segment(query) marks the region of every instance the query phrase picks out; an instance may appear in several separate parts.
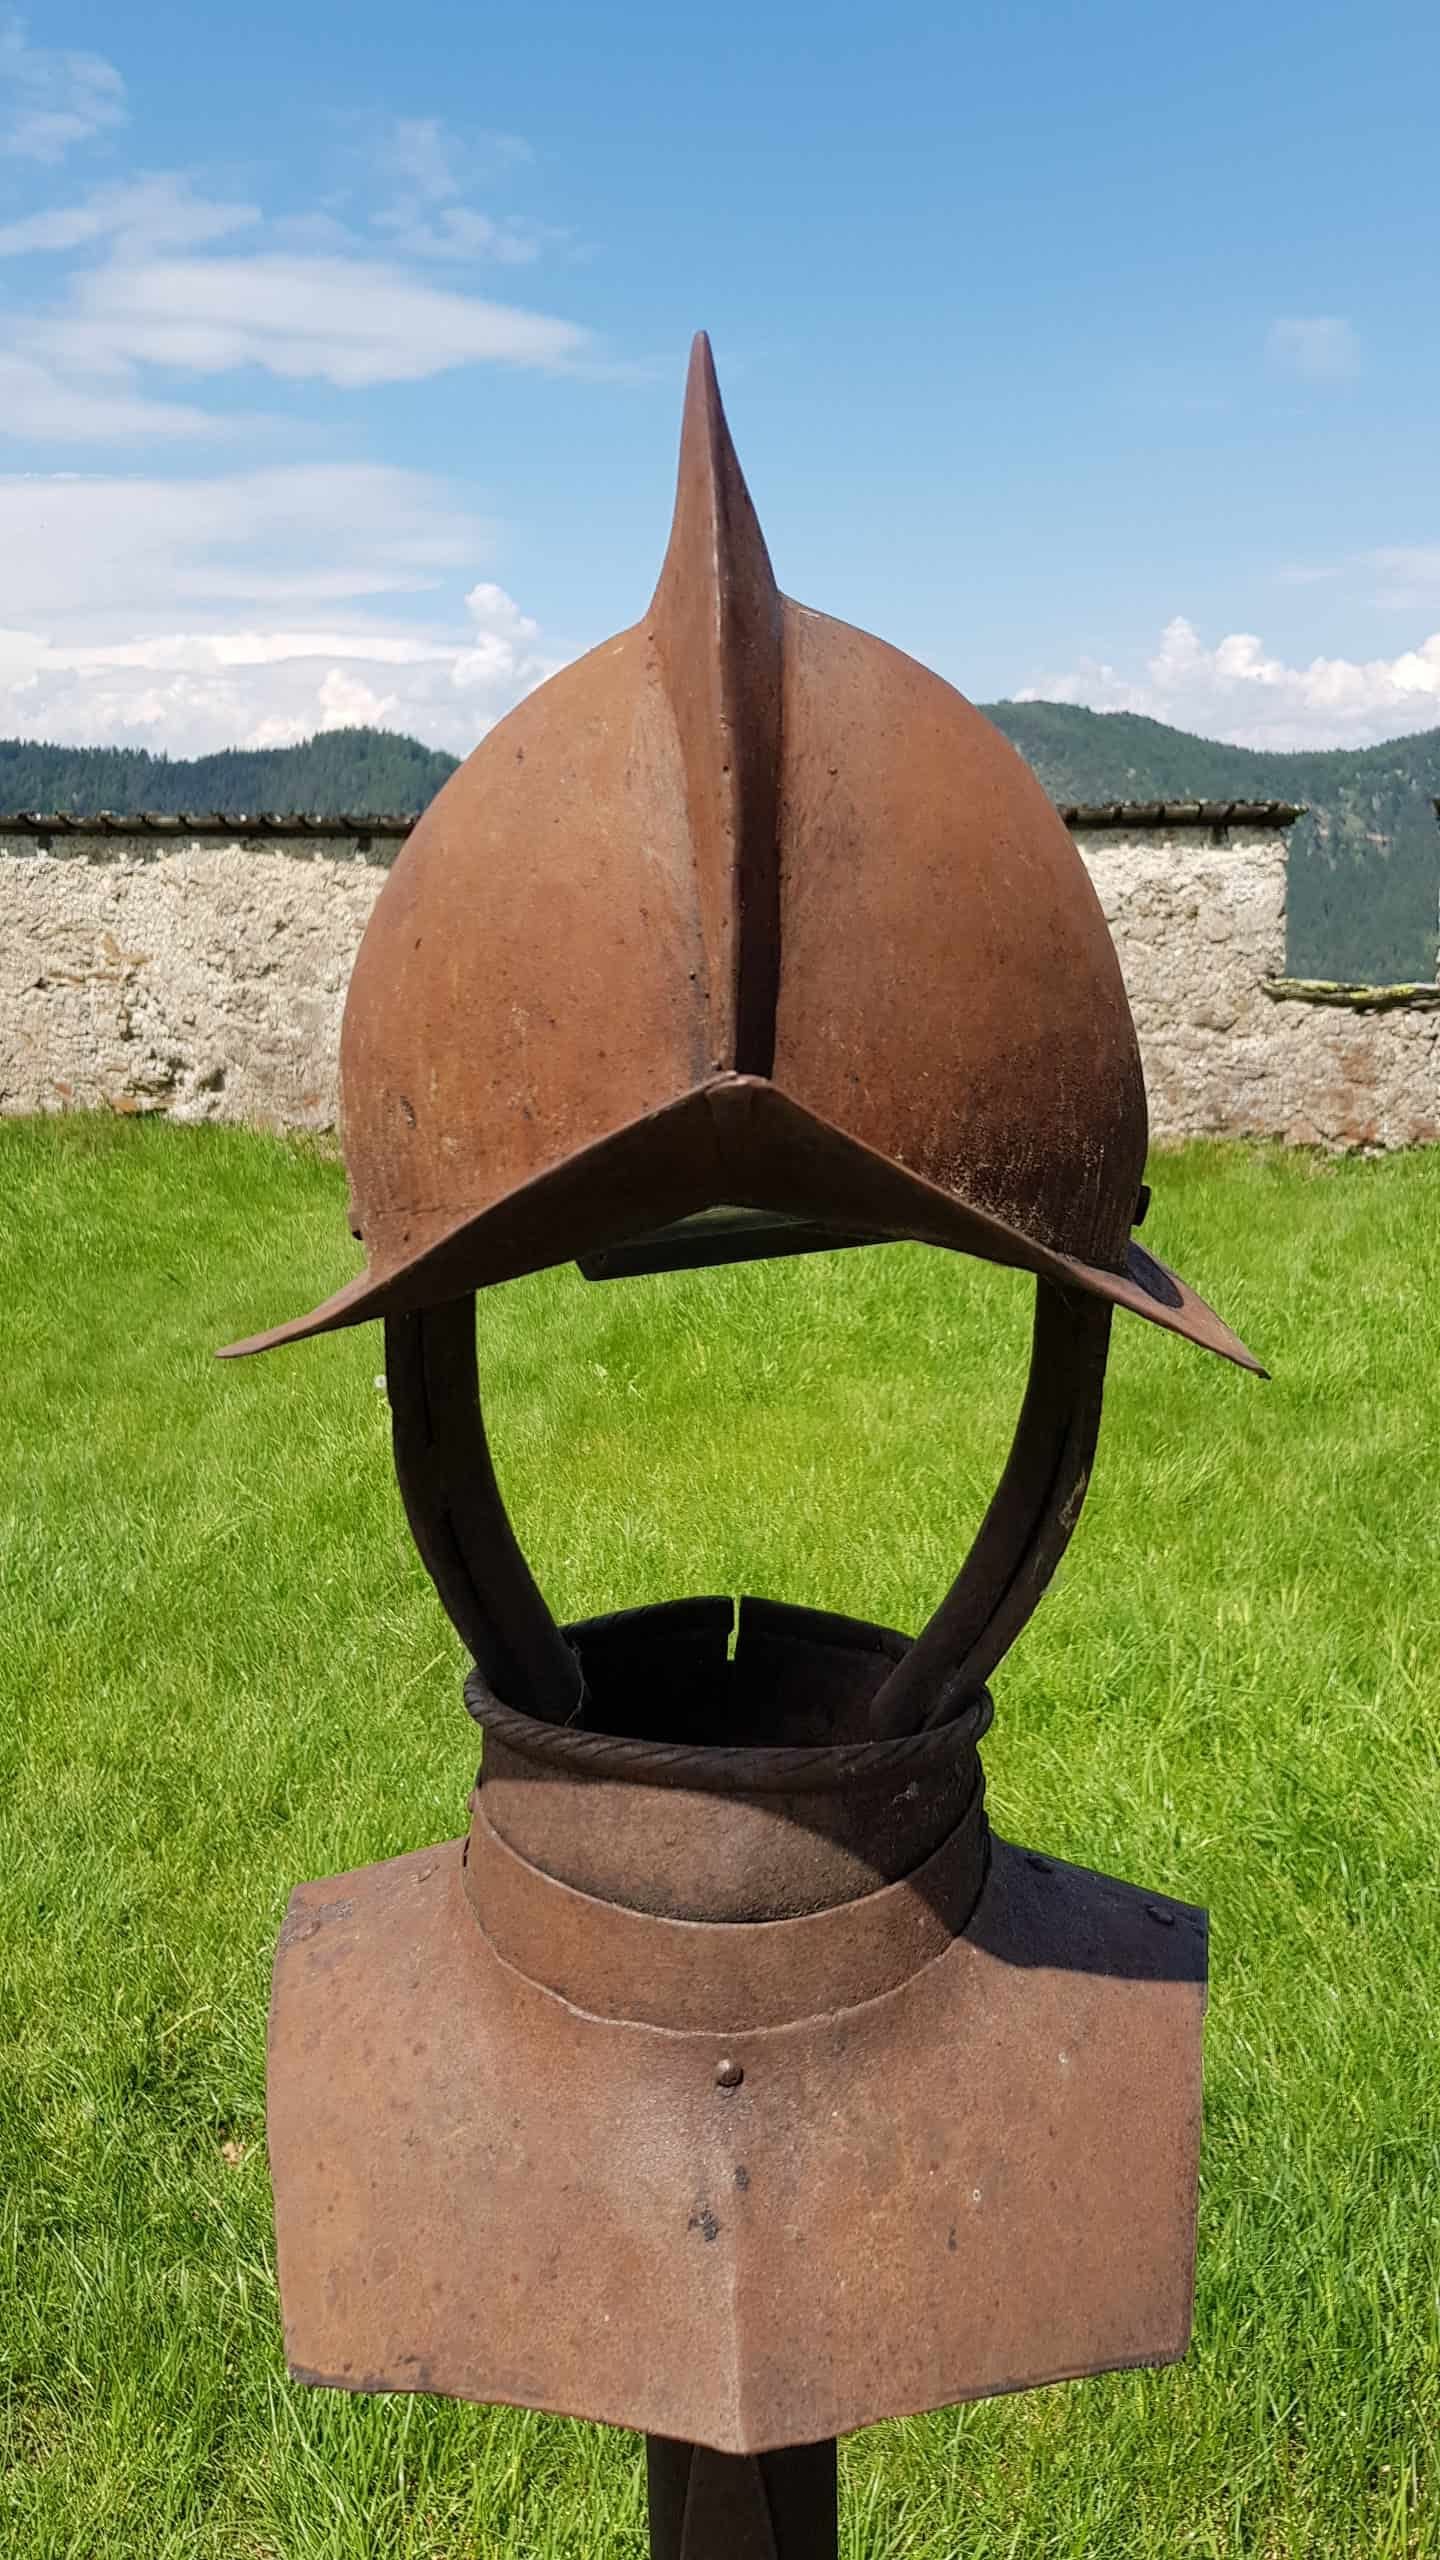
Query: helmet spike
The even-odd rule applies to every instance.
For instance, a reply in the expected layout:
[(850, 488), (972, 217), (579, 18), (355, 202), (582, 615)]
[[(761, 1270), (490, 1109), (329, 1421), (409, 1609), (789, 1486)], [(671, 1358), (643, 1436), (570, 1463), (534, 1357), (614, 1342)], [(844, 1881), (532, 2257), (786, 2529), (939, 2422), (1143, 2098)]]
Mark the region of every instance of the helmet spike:
[(760, 526), (728, 431), (707, 336), (693, 341), (685, 401), (676, 502), (668, 548), (647, 624), (680, 740), (709, 983), (709, 1049), (712, 1069), (767, 1075), (773, 1066), (779, 959), (779, 775), (781, 731), (782, 604)]

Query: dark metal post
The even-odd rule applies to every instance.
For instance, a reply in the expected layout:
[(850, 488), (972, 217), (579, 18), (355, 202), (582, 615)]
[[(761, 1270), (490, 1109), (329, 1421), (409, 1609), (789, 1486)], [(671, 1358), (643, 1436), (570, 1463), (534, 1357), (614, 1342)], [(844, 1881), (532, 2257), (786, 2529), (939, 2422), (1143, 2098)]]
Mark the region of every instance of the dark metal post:
[(837, 2451), (835, 2439), (750, 2457), (725, 2454), (652, 2435), (646, 2439), (651, 2550), (652, 2560), (837, 2560)]

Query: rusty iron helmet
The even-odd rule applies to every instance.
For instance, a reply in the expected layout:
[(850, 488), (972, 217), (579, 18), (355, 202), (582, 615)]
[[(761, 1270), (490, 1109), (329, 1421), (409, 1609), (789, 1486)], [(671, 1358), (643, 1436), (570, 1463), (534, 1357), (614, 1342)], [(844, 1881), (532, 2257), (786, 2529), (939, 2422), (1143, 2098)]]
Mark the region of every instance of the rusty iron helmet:
[[(1141, 1062), (1114, 950), (1078, 850), (1039, 785), (1002, 737), (950, 687), (886, 645), (779, 597), (700, 340), (691, 367), (673, 537), (648, 618), (555, 678), (495, 729), (421, 819), (376, 904), (352, 977), (341, 1050), (345, 1148), (365, 1275), (242, 1351), (381, 1316), (397, 1469), (415, 1543), (474, 1662), (464, 1695), (486, 1741), (468, 1838), (298, 1890), (276, 1955), (268, 2122), (289, 2362), (312, 2382), (518, 2401), (647, 2431), (657, 2551), (821, 2549), (827, 2439), (878, 2417), (1182, 2352), (1190, 2323), (1204, 1947), (1202, 1914), (991, 1839), (978, 1754), (993, 1672), (1034, 1609), (1074, 1530), (1096, 1446), (1112, 1311), (1123, 1305), (1253, 1368), (1236, 1336), (1133, 1241), (1147, 1136)], [(1037, 1298), (1030, 1377), (1003, 1477), (955, 1582), (917, 1637), (760, 1598), (697, 1597), (557, 1626), (512, 1534), (480, 1419), (474, 1292), (572, 1256), (594, 1277), (908, 1237), (1030, 1271)], [(811, 2524), (782, 2536), (752, 2463), (750, 2524), (722, 2542), (689, 2523), (696, 2446), (746, 2458), (818, 2445)]]
[(341, 1043), (342, 1137), (365, 1272), (309, 1313), (231, 1347), (246, 1353), (364, 1320), (441, 1308), (482, 1287), (573, 1257), (593, 1277), (879, 1240), (917, 1239), (1027, 1270), (1062, 1293), (1125, 1308), (1252, 1369), (1259, 1365), (1207, 1305), (1135, 1241), (1148, 1133), (1140, 1057), (1116, 954), (1080, 853), (1040, 784), (1000, 732), (948, 684), (886, 643), (781, 597), (720, 404), (707, 340), (692, 351), (673, 532), (647, 617), (556, 675), (495, 727), (422, 815), (377, 900), (352, 973)]

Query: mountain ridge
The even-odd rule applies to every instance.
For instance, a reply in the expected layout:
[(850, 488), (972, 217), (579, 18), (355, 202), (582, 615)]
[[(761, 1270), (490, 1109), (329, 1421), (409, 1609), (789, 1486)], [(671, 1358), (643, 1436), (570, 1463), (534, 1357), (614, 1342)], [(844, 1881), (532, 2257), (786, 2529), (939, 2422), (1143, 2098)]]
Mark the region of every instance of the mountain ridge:
[(1041, 702), (1004, 702), (984, 706), (1057, 800), (1274, 798), (1298, 804), (1306, 811), (1292, 832), (1289, 872), (1287, 967), (1293, 975), (1387, 984), (1435, 979), (1440, 925), (1440, 833), (1434, 803), (1440, 792), (1440, 727), (1367, 747), (1275, 752), (1204, 739), (1134, 713), (1098, 713), (1078, 706)]
[[(1057, 703), (1003, 701), (980, 706), (1025, 757), (1056, 802), (1088, 806), (1116, 801), (1283, 800), (1305, 807), (1292, 835), (1287, 966), (1295, 975), (1392, 983), (1435, 978), (1440, 874), (1440, 833), (1433, 803), (1440, 794), (1440, 727), (1368, 747), (1273, 752), (1204, 739), (1141, 715)], [(134, 748), (89, 748), (0, 739), (0, 810), (179, 814), (203, 811), (378, 815), (422, 809), (456, 767), (457, 759), (400, 732), (353, 728), (325, 731), (289, 747), (230, 750), (183, 760)]]

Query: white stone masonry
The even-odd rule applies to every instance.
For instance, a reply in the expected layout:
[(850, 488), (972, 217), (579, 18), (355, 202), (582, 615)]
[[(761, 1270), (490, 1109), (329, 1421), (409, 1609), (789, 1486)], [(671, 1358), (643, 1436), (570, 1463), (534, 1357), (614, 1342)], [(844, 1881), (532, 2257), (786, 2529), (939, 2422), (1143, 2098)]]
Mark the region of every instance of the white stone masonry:
[[(354, 828), (292, 840), (253, 829), (242, 840), (114, 832), (0, 836), (0, 1111), (11, 1114), (93, 1107), (316, 1129), (334, 1124), (339, 1023), (354, 953), (384, 873)], [(1284, 973), (1286, 836), (1279, 823), (1153, 825), (1138, 818), (1121, 825), (1073, 824), (1120, 953), (1144, 1057), (1155, 1138), (1245, 1134), (1334, 1149), (1386, 1149), (1440, 1138), (1440, 996), (1370, 1010), (1267, 992)]]

